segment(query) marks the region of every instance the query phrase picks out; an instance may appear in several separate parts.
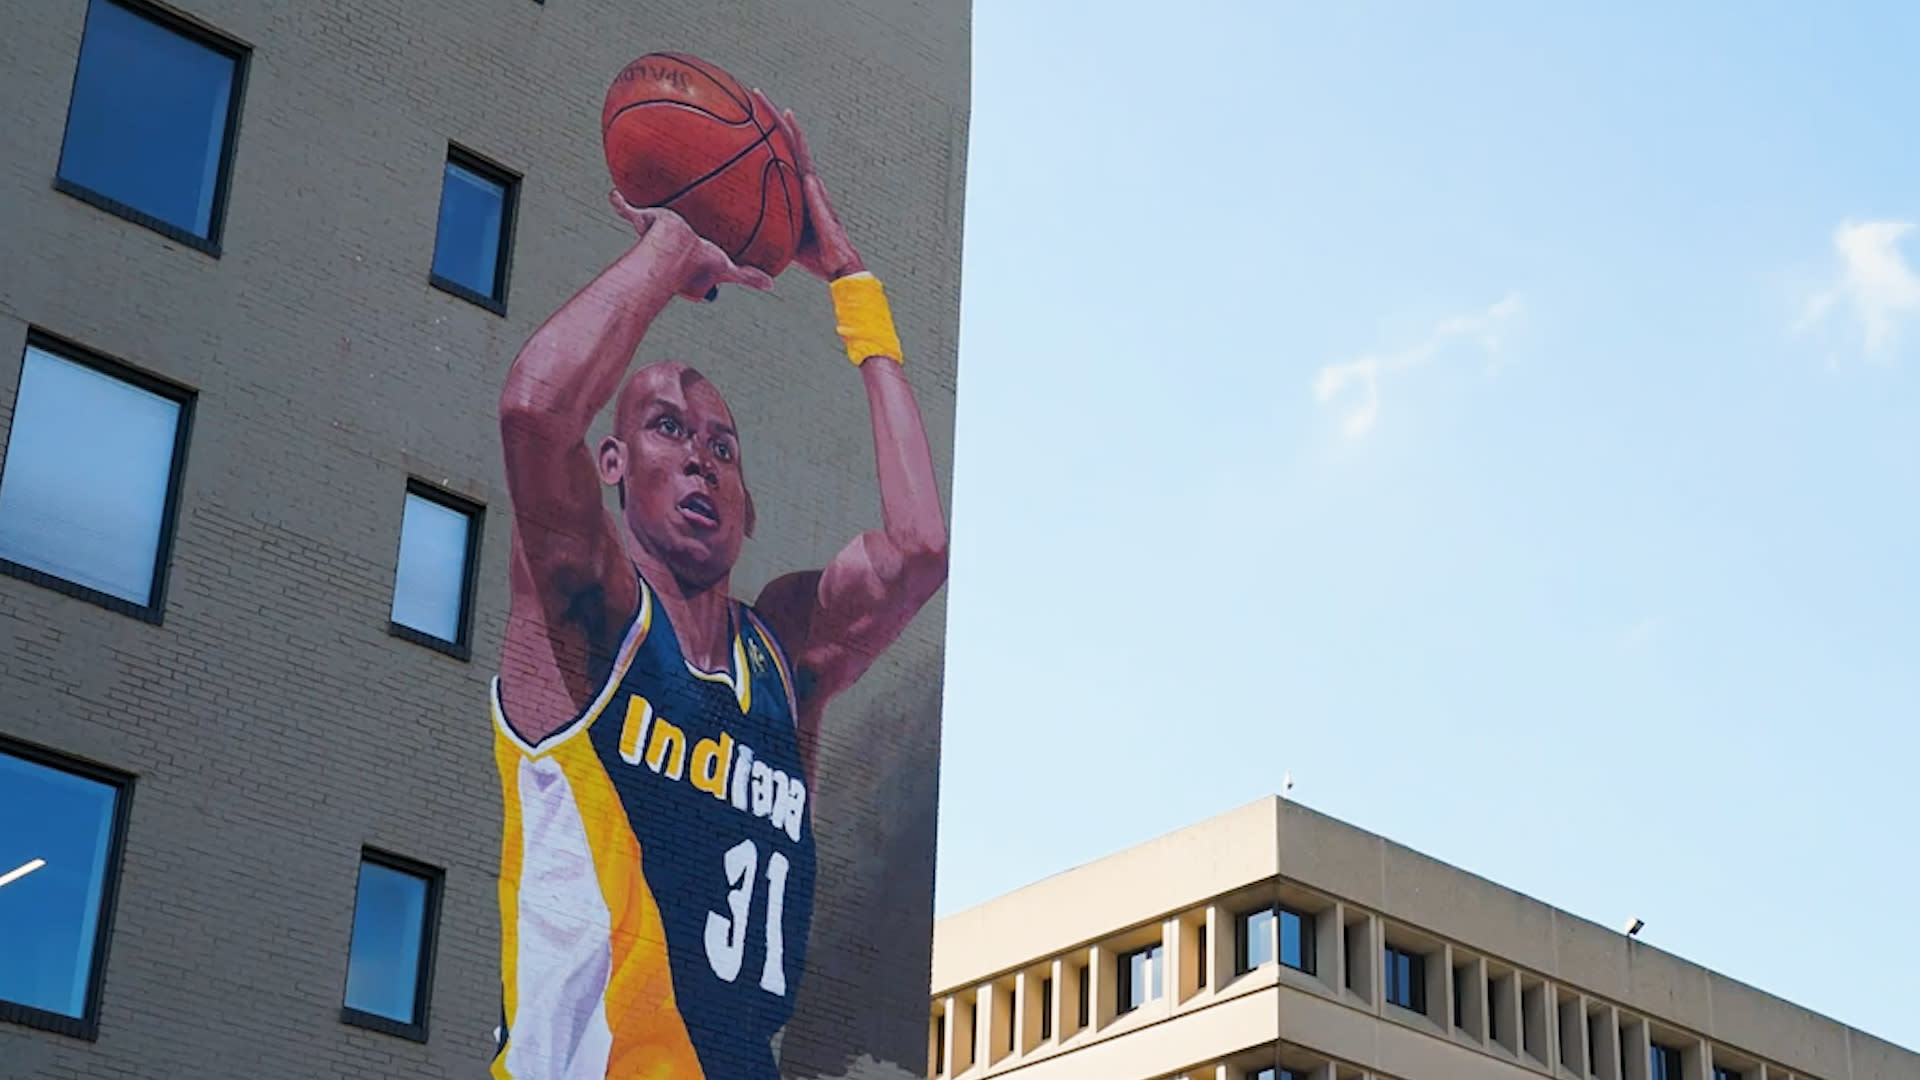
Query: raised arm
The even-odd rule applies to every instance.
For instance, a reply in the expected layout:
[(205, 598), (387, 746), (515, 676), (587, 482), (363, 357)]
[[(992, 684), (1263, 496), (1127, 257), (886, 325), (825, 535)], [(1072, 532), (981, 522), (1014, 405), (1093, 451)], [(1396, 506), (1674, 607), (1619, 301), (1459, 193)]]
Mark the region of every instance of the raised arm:
[(947, 536), (933, 462), (920, 411), (902, 367), (899, 348), (878, 282), (871, 278), (833, 210), (797, 124), (788, 112), (784, 122), (797, 154), (809, 220), (796, 263), (829, 283), (850, 359), (857, 363), (869, 405), (881, 503), (882, 527), (859, 534), (821, 570), (789, 575), (769, 583), (756, 604), (791, 654), (799, 676), (801, 749), (811, 772), (824, 704), (858, 679), (947, 580)]
[(626, 565), (616, 525), (605, 511), (592, 451), (585, 441), (592, 421), (613, 398), (647, 329), (676, 294), (708, 300), (726, 282), (767, 289), (771, 283), (757, 270), (736, 267), (670, 211), (634, 209), (614, 192), (614, 209), (636, 229), (637, 243), (557, 311), (534, 333), (512, 363), (499, 405), (506, 478), (513, 513), (510, 609), (502, 668), (502, 693), (507, 713), (523, 737), (535, 742), (566, 722), (592, 697), (588, 658), (594, 649), (608, 649), (637, 602), (637, 587)]

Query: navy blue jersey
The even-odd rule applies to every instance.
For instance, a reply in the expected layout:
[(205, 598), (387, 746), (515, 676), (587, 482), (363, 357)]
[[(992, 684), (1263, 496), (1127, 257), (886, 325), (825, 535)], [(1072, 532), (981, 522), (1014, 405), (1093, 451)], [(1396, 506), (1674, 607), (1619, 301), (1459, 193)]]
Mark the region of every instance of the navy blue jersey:
[(507, 1017), (496, 1077), (692, 1075), (684, 1062), (689, 1048), (702, 1077), (729, 1080), (779, 1080), (771, 1040), (789, 1018), (804, 965), (816, 874), (809, 796), (798, 744), (793, 676), (778, 642), (747, 604), (731, 602), (730, 663), (725, 671), (703, 672), (687, 662), (670, 621), (643, 579), (639, 609), (592, 705), (567, 728), (530, 747), (514, 736), (495, 702), (508, 822), (502, 887)]

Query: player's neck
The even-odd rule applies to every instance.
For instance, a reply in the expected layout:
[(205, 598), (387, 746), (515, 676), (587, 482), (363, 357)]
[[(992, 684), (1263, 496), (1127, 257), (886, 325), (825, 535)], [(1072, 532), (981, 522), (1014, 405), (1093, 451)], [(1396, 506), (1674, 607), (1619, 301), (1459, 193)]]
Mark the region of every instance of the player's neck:
[(671, 624), (682, 653), (688, 661), (705, 672), (728, 669), (731, 653), (730, 575), (703, 587), (689, 584), (674, 574), (668, 566), (639, 543), (633, 543), (628, 547), (635, 563)]
[(682, 653), (687, 661), (704, 671), (722, 671), (730, 668), (731, 648), (730, 633), (732, 626), (730, 603), (725, 581), (700, 591), (686, 591), (677, 580), (669, 578), (669, 583), (655, 591), (672, 625)]

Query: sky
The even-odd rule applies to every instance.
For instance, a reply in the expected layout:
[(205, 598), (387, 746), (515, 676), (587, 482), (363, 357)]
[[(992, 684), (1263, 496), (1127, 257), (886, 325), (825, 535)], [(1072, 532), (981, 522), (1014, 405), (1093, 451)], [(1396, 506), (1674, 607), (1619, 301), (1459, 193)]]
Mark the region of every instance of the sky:
[(1642, 940), (1908, 1047), (1920, 1047), (1920, 937), (1896, 930), (1920, 888), (1920, 732), (1920, 231), (1920, 141), (1912, 137), (1920, 5), (1414, 3), (1223, 0), (1088, 5), (976, 0), (937, 905), (941, 915), (1276, 792), (1290, 772), (1296, 801), (1608, 926), (1644, 918)]

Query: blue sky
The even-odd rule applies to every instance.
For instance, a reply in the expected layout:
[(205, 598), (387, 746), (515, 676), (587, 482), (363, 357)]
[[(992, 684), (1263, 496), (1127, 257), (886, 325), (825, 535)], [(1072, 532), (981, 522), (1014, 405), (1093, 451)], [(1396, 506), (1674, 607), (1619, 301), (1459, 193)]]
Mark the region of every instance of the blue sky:
[(1115, 0), (1088, 18), (1061, 4), (977, 0), (938, 904), (941, 914), (1276, 791), (1290, 770), (1297, 800), (1610, 926), (1639, 915), (1649, 942), (1908, 1046), (1920, 1046), (1920, 937), (1891, 930), (1914, 896), (1920, 701), (1920, 232), (1920, 141), (1912, 138), (1920, 5), (1544, 5)]

